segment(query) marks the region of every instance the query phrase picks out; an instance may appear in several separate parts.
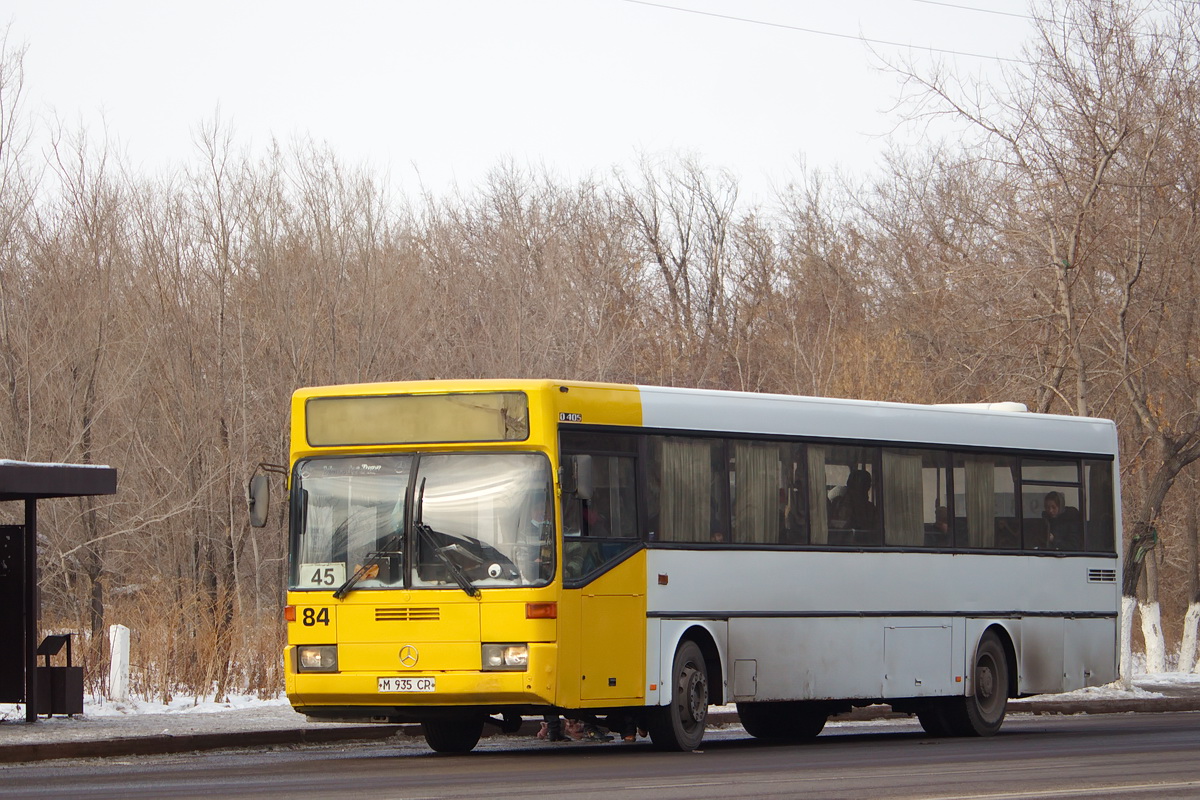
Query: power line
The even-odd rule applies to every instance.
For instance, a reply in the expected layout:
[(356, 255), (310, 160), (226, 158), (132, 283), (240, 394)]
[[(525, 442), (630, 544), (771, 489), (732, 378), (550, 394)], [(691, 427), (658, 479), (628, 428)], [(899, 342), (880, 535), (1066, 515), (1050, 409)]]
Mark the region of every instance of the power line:
[[(909, 0), (911, 2), (962, 10), (1011, 17), (1026, 20), (1055, 29), (1071, 28), (1078, 27), (1068, 18), (1056, 18), (1010, 12), (964, 5), (938, 0)], [(1169, 41), (1181, 44), (1192, 44), (1195, 39), (1185, 36), (1181, 37), (1165, 32), (1159, 32), (1158, 35)], [(1071, 42), (1078, 44), (1088, 44), (1086, 39), (1072, 31), (1068, 34)], [(1140, 39), (1150, 38), (1153, 34), (1134, 30), (1133, 35)], [(1196, 0), (1188, 0), (1195, 5)]]
[(950, 3), (939, 0), (910, 0), (913, 2), (964, 10), (1010, 17), (1032, 21), (1045, 21), (1028, 15), (1014, 12), (1009, 12)]
[(836, 38), (846, 39), (873, 44), (912, 49), (916, 49), (943, 54), (1023, 64), (1029, 63), (1020, 59), (951, 50), (929, 46), (920, 46), (827, 31), (785, 24), (687, 8), (642, 0), (624, 0), (624, 2), (679, 12), (777, 28)]

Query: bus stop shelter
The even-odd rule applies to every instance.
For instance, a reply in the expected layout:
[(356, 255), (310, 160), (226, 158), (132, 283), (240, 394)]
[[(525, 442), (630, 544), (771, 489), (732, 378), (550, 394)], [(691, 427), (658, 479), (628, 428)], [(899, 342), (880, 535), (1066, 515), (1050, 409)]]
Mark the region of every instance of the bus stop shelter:
[(0, 623), (0, 702), (26, 703), (26, 722), (36, 721), (39, 710), (38, 671), (37, 667), (39, 611), (37, 553), (37, 501), (44, 499), (116, 494), (117, 472), (112, 467), (72, 464), (50, 464), (0, 460), (0, 501), (24, 501), (24, 525), (0, 525)]

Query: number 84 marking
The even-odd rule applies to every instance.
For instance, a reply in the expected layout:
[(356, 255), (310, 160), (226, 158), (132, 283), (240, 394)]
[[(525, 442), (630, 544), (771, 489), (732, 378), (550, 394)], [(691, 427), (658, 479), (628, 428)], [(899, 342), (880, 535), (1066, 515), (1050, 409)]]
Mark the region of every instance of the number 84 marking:
[(302, 624), (307, 627), (311, 627), (319, 624), (328, 626), (330, 620), (328, 608), (322, 608), (318, 609), (310, 608), (304, 608), (302, 614)]

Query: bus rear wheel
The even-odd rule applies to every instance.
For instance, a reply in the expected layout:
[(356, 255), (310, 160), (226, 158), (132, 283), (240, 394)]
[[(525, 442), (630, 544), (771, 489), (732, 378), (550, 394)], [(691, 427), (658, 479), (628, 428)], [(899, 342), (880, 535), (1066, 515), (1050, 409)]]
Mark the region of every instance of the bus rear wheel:
[(751, 736), (762, 739), (789, 740), (795, 741), (815, 738), (823, 729), (828, 717), (828, 712), (810, 703), (800, 702), (758, 702), (758, 703), (737, 703), (738, 714), (742, 725)]
[(989, 630), (981, 637), (976, 653), (972, 675), (973, 695), (953, 699), (953, 702), (944, 707), (944, 721), (951, 734), (958, 736), (991, 736), (998, 732), (1004, 720), (1007, 705), (1009, 681), (1009, 667), (1005, 650), (998, 636)]
[(660, 749), (686, 751), (695, 749), (703, 739), (708, 709), (708, 679), (706, 665), (701, 650), (695, 642), (688, 640), (681, 643), (674, 657), (670, 684), (671, 694), (669, 706), (654, 708), (648, 721), (650, 736), (654, 745)]
[(470, 752), (481, 738), (484, 720), (481, 715), (467, 717), (449, 717), (424, 721), (423, 727), (427, 744), (436, 752), (452, 754)]

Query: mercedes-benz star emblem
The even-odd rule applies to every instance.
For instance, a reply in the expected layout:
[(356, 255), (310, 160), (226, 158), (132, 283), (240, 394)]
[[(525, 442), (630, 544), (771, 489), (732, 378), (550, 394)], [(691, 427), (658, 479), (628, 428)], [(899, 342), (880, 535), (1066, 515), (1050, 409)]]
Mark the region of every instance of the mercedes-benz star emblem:
[(410, 645), (406, 645), (399, 650), (399, 659), (402, 665), (410, 668), (417, 665), (419, 658), (419, 653), (417, 649)]

